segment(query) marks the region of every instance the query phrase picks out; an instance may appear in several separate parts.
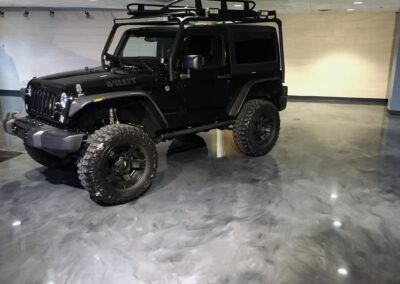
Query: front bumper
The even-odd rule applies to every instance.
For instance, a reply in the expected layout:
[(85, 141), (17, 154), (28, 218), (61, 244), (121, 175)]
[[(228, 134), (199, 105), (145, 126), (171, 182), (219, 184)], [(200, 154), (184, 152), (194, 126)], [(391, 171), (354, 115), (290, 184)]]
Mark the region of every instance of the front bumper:
[(47, 125), (39, 123), (28, 116), (23, 116), (18, 113), (8, 113), (6, 119), (3, 120), (3, 125), (6, 132), (19, 137), (24, 140), (24, 142), (30, 146), (50, 152), (73, 153), (78, 152), (81, 146), (83, 139), (83, 134), (68, 131)]

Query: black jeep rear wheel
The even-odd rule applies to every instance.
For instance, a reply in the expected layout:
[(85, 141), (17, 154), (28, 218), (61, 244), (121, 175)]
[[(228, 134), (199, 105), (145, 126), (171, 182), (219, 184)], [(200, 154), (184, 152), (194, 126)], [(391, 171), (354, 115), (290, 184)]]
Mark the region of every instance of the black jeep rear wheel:
[(271, 102), (259, 99), (246, 101), (235, 122), (233, 132), (234, 141), (239, 150), (245, 154), (251, 156), (262, 156), (269, 152), (273, 147), (278, 139), (280, 128), (280, 119), (278, 110)]
[(101, 204), (110, 205), (122, 204), (133, 200), (145, 193), (150, 187), (155, 176), (157, 165), (157, 153), (156, 148), (153, 142), (144, 130), (138, 127), (121, 124), (112, 124), (104, 127), (96, 131), (90, 138), (88, 147), (78, 165), (78, 173), (82, 184), (89, 192), (93, 200)]

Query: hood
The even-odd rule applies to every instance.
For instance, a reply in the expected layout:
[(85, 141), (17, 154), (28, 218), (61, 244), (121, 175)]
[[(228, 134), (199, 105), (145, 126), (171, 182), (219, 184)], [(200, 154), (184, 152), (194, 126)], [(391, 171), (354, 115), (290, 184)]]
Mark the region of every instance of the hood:
[(77, 84), (79, 84), (83, 94), (88, 95), (110, 92), (129, 90), (134, 89), (131, 87), (150, 83), (155, 79), (151, 72), (147, 71), (140, 71), (128, 73), (126, 72), (118, 72), (118, 73), (107, 71), (100, 67), (91, 69), (87, 68), (85, 69), (60, 73), (41, 77), (33, 79), (29, 84), (40, 88), (44, 86), (49, 87), (56, 88), (65, 92), (71, 95), (77, 95)]

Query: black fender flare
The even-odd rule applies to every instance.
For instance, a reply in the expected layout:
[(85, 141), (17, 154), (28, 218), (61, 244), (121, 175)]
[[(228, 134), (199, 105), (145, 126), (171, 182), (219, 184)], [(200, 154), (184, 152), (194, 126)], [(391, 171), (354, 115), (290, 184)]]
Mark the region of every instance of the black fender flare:
[(276, 78), (263, 78), (261, 79), (257, 79), (251, 80), (245, 83), (237, 93), (236, 93), (231, 102), (226, 109), (226, 111), (230, 117), (236, 117), (239, 113), (248, 95), (254, 86), (261, 83), (266, 82), (277, 81), (280, 79)]
[(169, 126), (163, 114), (157, 105), (149, 94), (145, 92), (137, 91), (118, 91), (120, 92), (99, 93), (101, 94), (82, 96), (76, 99), (71, 103), (68, 114), (70, 118), (75, 116), (81, 110), (87, 106), (98, 102), (111, 101), (117, 99), (128, 98), (132, 99), (137, 98), (143, 99), (147, 104), (148, 109), (159, 125), (160, 129), (165, 129)]

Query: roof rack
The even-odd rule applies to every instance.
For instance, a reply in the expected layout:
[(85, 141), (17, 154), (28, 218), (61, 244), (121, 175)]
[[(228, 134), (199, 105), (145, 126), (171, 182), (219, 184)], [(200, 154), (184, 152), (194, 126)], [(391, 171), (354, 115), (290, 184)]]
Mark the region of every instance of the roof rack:
[[(175, 0), (165, 5), (158, 4), (132, 3), (127, 5), (128, 15), (132, 16), (132, 18), (137, 18), (161, 16), (180, 17), (193, 16), (209, 18), (211, 20), (222, 20), (232, 18), (239, 20), (242, 19), (260, 19), (264, 17), (270, 17), (272, 14), (265, 13), (268, 11), (255, 11), (256, 3), (252, 0), (208, 0), (215, 2), (220, 2), (220, 8), (203, 8), (201, 0), (194, 0), (194, 6), (188, 6), (176, 5), (185, 0)], [(239, 3), (243, 4), (243, 9), (229, 9), (228, 3)], [(160, 9), (153, 9), (158, 8)]]
[[(178, 3), (184, 0), (175, 0), (165, 5), (159, 4), (133, 3), (127, 4), (127, 10), (128, 10), (127, 14), (133, 17), (140, 17), (155, 16), (166, 15), (177, 16), (185, 14), (189, 14), (192, 12), (202, 12), (203, 10), (201, 0), (195, 0), (195, 7), (184, 6), (176, 5)], [(152, 9), (146, 9), (150, 7)], [(153, 9), (155, 8), (161, 8), (159, 9)]]

